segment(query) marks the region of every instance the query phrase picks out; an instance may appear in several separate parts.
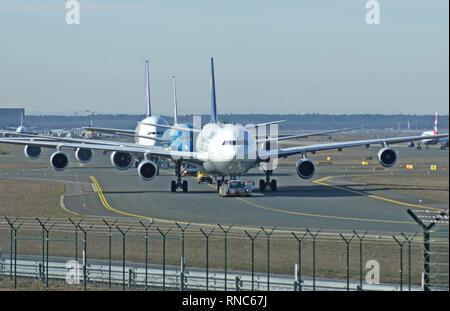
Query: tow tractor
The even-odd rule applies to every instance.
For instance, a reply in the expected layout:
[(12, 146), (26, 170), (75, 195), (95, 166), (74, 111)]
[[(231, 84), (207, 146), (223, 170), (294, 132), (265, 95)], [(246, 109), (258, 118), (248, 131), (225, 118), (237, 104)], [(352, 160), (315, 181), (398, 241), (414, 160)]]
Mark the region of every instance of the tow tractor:
[(225, 180), (224, 182), (220, 184), (219, 189), (219, 195), (223, 197), (230, 197), (228, 196), (240, 197), (251, 196), (252, 190), (252, 185), (251, 183), (240, 180)]

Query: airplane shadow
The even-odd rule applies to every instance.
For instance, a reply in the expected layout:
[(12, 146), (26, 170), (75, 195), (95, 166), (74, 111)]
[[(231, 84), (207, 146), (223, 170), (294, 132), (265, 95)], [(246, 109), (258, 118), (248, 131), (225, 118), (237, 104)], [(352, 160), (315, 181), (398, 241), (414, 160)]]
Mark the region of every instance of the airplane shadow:
[[(329, 198), (338, 197), (360, 197), (365, 195), (352, 192), (338, 189), (324, 186), (317, 185), (305, 186), (300, 185), (298, 186), (279, 186), (276, 192), (267, 191), (262, 194), (267, 197), (296, 197), (303, 198), (308, 197), (312, 198), (317, 197)], [(259, 192), (259, 190), (255, 190), (255, 192)]]
[(202, 194), (215, 193), (215, 191), (214, 190), (208, 191), (198, 191), (200, 190), (193, 191), (189, 191), (186, 193), (184, 193), (180, 190), (174, 193), (171, 193), (170, 190), (131, 190), (129, 191), (103, 191), (104, 194), (132, 194), (159, 193), (163, 193), (172, 194), (174, 195), (178, 193), (179, 194)]
[(349, 188), (349, 190), (354, 190), (362, 192), (383, 191), (411, 190), (424, 191), (437, 191), (448, 192), (449, 190), (448, 188), (440, 187), (431, 187), (421, 186), (417, 187), (409, 185), (395, 184), (387, 184), (371, 183), (366, 184), (354, 184), (336, 185), (343, 188)]

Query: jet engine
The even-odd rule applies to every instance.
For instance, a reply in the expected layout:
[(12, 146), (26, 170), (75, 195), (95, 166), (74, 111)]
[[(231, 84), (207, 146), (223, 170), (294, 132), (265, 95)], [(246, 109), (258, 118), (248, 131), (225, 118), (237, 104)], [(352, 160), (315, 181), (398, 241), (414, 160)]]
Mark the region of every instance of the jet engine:
[(308, 159), (300, 159), (296, 164), (296, 168), (298, 176), (303, 179), (309, 179), (313, 177), (315, 173), (315, 167), (314, 162)]
[(26, 145), (24, 149), (24, 153), (27, 158), (32, 159), (37, 159), (40, 157), (41, 153), (41, 147), (39, 146), (30, 145)]
[(134, 162), (133, 160), (133, 156), (129, 153), (114, 151), (111, 155), (111, 162), (113, 166), (117, 169), (121, 170), (125, 170), (130, 169)]
[(75, 152), (75, 156), (77, 160), (81, 163), (87, 163), (91, 161), (93, 157), (93, 153), (91, 149), (83, 148), (77, 148)]
[(54, 169), (57, 171), (62, 171), (66, 169), (69, 163), (69, 161), (68, 156), (64, 153), (60, 151), (56, 151), (58, 152), (53, 153), (50, 158), (50, 163), (53, 169)]
[(138, 167), (138, 173), (141, 178), (146, 181), (151, 181), (157, 174), (157, 168), (156, 164), (152, 161), (147, 160), (141, 162)]
[(383, 148), (379, 150), (377, 156), (379, 163), (384, 167), (388, 168), (394, 166), (397, 160), (397, 155), (396, 151), (390, 148)]

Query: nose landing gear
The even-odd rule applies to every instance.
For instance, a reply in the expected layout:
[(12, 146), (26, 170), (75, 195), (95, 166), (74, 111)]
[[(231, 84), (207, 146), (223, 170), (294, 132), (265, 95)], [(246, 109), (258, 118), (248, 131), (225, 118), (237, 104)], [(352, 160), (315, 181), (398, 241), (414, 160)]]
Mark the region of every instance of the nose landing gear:
[(179, 189), (182, 189), (183, 192), (188, 192), (188, 182), (185, 180), (182, 181), (181, 178), (181, 162), (179, 161), (178, 160), (175, 164), (175, 174), (177, 178), (176, 180), (172, 180), (171, 183), (171, 192), (176, 192), (178, 188)]
[(266, 190), (277, 191), (277, 182), (275, 179), (271, 179), (271, 176), (273, 172), (273, 170), (265, 170), (265, 181), (264, 179), (260, 179), (259, 182), (259, 188), (260, 192), (265, 192)]

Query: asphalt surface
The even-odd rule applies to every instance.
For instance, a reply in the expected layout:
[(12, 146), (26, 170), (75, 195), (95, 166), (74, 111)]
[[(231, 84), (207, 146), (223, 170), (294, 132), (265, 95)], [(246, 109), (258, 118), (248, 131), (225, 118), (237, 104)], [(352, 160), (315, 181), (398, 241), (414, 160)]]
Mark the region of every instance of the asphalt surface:
[[(198, 184), (196, 180), (189, 178), (189, 193), (170, 193), (170, 181), (174, 178), (173, 169), (162, 170), (160, 176), (149, 182), (141, 181), (134, 168), (127, 171), (118, 171), (111, 167), (108, 156), (96, 152), (94, 161), (86, 165), (79, 165), (70, 154), (71, 166), (63, 172), (56, 172), (48, 168), (14, 169), (3, 169), (0, 173), (0, 178), (22, 178), (38, 180), (47, 180), (66, 183), (65, 193), (61, 201), (63, 207), (71, 212), (85, 216), (132, 217), (145, 217), (168, 221), (189, 222), (200, 224), (233, 224), (245, 227), (276, 227), (283, 229), (321, 228), (328, 231), (343, 230), (368, 230), (372, 232), (416, 232), (420, 230), (405, 211), (409, 208), (415, 209), (426, 208), (448, 208), (448, 204), (399, 193), (388, 188), (374, 185), (352, 183), (341, 180), (340, 176), (376, 174), (383, 173), (366, 167), (362, 168), (356, 161), (354, 166), (345, 166), (341, 165), (318, 167), (316, 176), (310, 181), (301, 180), (296, 174), (294, 166), (280, 166), (274, 175), (278, 182), (278, 191), (262, 193), (255, 191), (251, 197), (241, 198), (221, 198), (215, 190), (215, 185)], [(448, 164), (448, 151), (434, 150), (418, 151), (402, 148), (401, 155), (413, 161), (419, 161), (426, 156), (431, 162), (447, 157)], [(3, 163), (23, 163), (27, 162), (22, 153), (13, 152), (0, 158)], [(254, 181), (258, 186), (258, 180), (263, 177), (258, 169), (252, 171), (245, 179)], [(39, 161), (48, 163), (50, 151), (44, 153)], [(405, 168), (397, 168), (398, 173)], [(375, 147), (372, 154), (377, 155)], [(441, 173), (448, 175), (448, 170)]]

